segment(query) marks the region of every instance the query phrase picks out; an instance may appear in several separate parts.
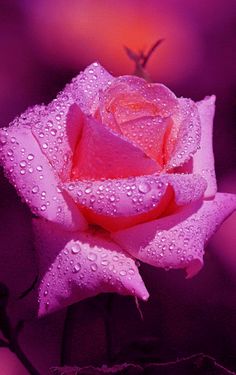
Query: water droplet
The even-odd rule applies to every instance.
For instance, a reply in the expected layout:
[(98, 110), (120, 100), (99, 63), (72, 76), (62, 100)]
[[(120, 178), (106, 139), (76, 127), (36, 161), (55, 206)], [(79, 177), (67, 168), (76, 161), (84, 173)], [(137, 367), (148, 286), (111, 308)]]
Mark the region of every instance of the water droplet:
[(57, 130), (55, 129), (51, 129), (50, 131), (51, 135), (55, 136), (57, 132)]
[(74, 255), (75, 254), (79, 253), (81, 250), (81, 248), (79, 244), (74, 244), (73, 246), (72, 244), (71, 251)]
[(40, 209), (42, 210), (40, 211), (44, 211), (48, 208), (47, 207), (46, 205), (42, 205)]
[(13, 154), (13, 150), (9, 149), (7, 153), (8, 156), (12, 156)]
[(96, 254), (91, 252), (91, 253), (88, 254), (87, 258), (91, 261), (95, 261), (97, 259), (97, 255)]
[(1, 135), (3, 136), (0, 136), (0, 142), (2, 145), (6, 144), (7, 140), (7, 137), (5, 135)]
[(145, 182), (141, 182), (138, 187), (139, 192), (144, 193), (144, 194), (150, 191), (151, 189), (150, 185), (148, 184), (150, 183)]
[(97, 269), (98, 268), (96, 263), (92, 263), (91, 265), (91, 269), (94, 273)]
[(122, 270), (118, 273), (122, 276), (125, 276), (127, 274), (125, 270)]
[(34, 187), (33, 185), (32, 192), (34, 194), (38, 193), (39, 189), (39, 188), (36, 184)]
[(33, 154), (29, 154), (27, 158), (30, 162), (31, 161), (34, 159), (34, 155)]
[(85, 190), (86, 195), (87, 194), (91, 193), (92, 189), (89, 187), (88, 186)]
[(101, 264), (105, 266), (109, 264), (108, 260), (103, 260), (102, 259)]
[(74, 266), (73, 271), (75, 273), (76, 273), (80, 271), (81, 269), (81, 265), (78, 263)]
[(27, 164), (25, 160), (21, 160), (23, 161), (20, 161), (19, 165), (20, 163), (20, 167), (24, 168), (28, 165)]
[(134, 275), (135, 273), (134, 269), (132, 268), (131, 267), (128, 271), (128, 272), (130, 275)]

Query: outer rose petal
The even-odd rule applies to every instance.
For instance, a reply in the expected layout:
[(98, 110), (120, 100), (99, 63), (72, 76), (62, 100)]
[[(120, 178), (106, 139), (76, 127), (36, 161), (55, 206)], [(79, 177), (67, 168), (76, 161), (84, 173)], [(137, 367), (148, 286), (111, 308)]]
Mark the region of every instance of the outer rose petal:
[(175, 214), (156, 220), (135, 226), (112, 234), (112, 238), (132, 255), (140, 260), (158, 267), (171, 268), (186, 268), (188, 277), (195, 275), (203, 265), (203, 259), (204, 245), (214, 232), (219, 225), (236, 209), (236, 195), (222, 193), (218, 193), (214, 199), (210, 201), (204, 201), (201, 206), (197, 201), (195, 204), (185, 207)]
[[(166, 165), (165, 169), (168, 170), (178, 167), (182, 165), (189, 160), (190, 160), (194, 153), (196, 153), (200, 143), (200, 139), (201, 131), (200, 120), (198, 110), (196, 105), (193, 101), (189, 99), (182, 98), (178, 99), (179, 105), (178, 109), (172, 117), (173, 124), (170, 130), (170, 134), (168, 135), (165, 147), (165, 151)], [(194, 172), (198, 173), (197, 171)]]
[[(122, 179), (113, 179), (102, 181), (77, 181), (65, 184), (63, 186), (78, 204), (82, 207), (87, 208), (84, 212), (85, 216), (92, 222), (100, 225), (109, 230), (115, 230), (149, 220), (152, 220), (160, 216), (167, 207), (172, 197), (171, 191), (174, 190), (176, 204), (181, 205), (188, 204), (201, 198), (206, 188), (206, 181), (200, 175), (163, 174), (158, 175), (142, 176), (132, 178)], [(172, 188), (167, 190), (169, 184)]]
[(56, 99), (53, 100), (49, 105), (42, 107), (42, 111), (38, 117), (32, 117), (29, 113), (27, 120), (31, 124), (33, 133), (40, 145), (42, 150), (61, 178), (65, 179), (69, 177), (75, 144), (80, 132), (80, 122), (81, 114), (79, 108), (81, 108), (86, 114), (91, 114), (93, 110), (92, 107), (98, 99), (99, 92), (105, 89), (111, 82), (113, 78), (108, 72), (97, 63), (93, 63), (88, 67), (74, 79), (71, 84), (67, 85), (63, 91), (58, 94)]
[(87, 179), (118, 178), (153, 173), (158, 171), (159, 167), (157, 163), (149, 158), (138, 148), (126, 139), (122, 137), (92, 118), (85, 118), (82, 134), (74, 158), (72, 174), (72, 179)]
[(73, 101), (79, 105), (83, 111), (86, 115), (93, 114), (97, 107), (99, 102), (99, 95), (108, 87), (109, 87), (114, 79), (114, 77), (105, 70), (99, 63), (95, 62), (89, 66), (75, 78), (72, 81), (71, 85), (66, 86), (66, 91), (72, 92)]
[(66, 179), (69, 177), (72, 166), (72, 162), (74, 149), (82, 128), (82, 113), (79, 107), (75, 104), (74, 104), (69, 96), (65, 94), (62, 94), (46, 107), (44, 109), (40, 117), (36, 121), (32, 121), (30, 117), (27, 117), (31, 124), (33, 134), (41, 148), (41, 152), (46, 156), (55, 171), (60, 177), (62, 179)]
[(32, 134), (30, 128), (24, 127), (11, 126), (7, 129), (0, 130), (0, 153), (5, 173), (8, 178), (15, 187), (19, 194), (35, 214), (62, 225), (72, 230), (78, 229), (83, 230), (87, 225), (85, 220), (77, 207), (69, 196), (69, 195), (59, 191), (59, 180), (55, 175), (52, 167), (46, 158), (42, 153), (38, 144)]
[(134, 261), (116, 244), (106, 235), (93, 234), (92, 232), (73, 232), (73, 234), (66, 231), (62, 231), (58, 226), (40, 219), (34, 220), (35, 242), (37, 251), (39, 256), (40, 272), (42, 277), (39, 290), (39, 316), (43, 315), (84, 299), (105, 292), (117, 292), (123, 295), (135, 295), (142, 299), (146, 300), (149, 296)]
[(213, 95), (208, 97), (197, 103), (198, 109), (200, 115), (201, 125), (201, 135), (200, 148), (193, 157), (193, 173), (198, 173), (202, 175), (206, 179), (208, 184), (207, 189), (205, 193), (205, 197), (209, 198), (215, 195), (217, 190), (217, 186), (215, 174), (214, 161), (213, 147), (212, 143), (213, 135), (212, 136), (213, 128), (213, 121), (215, 109), (215, 96)]

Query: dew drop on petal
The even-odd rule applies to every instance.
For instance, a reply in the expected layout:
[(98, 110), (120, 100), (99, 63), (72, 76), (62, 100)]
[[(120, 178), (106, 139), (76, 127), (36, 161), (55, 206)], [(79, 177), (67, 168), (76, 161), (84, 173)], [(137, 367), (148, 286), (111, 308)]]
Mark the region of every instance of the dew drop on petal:
[(71, 252), (74, 254), (76, 254), (80, 252), (81, 250), (81, 248), (79, 244), (74, 244), (71, 248)]
[(34, 194), (35, 194), (39, 192), (39, 188), (36, 184), (34, 187), (33, 185), (32, 192)]
[(150, 184), (149, 186), (149, 183), (145, 182), (141, 182), (138, 186), (139, 193), (140, 192), (144, 194), (147, 193), (151, 190)]
[(81, 267), (82, 266), (78, 263), (74, 266), (73, 271), (75, 273), (76, 273), (80, 271)]

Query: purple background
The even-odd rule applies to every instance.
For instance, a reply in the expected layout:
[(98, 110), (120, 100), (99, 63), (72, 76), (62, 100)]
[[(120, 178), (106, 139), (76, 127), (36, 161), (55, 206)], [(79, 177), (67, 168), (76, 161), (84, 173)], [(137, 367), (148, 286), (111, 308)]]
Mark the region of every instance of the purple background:
[[(7, 126), (10, 121), (28, 107), (41, 102), (48, 103), (67, 82), (88, 64), (98, 59), (113, 74), (131, 74), (133, 67), (123, 51), (123, 44), (135, 50), (148, 47), (161, 37), (166, 39), (153, 56), (149, 66), (153, 80), (162, 82), (178, 95), (198, 100), (211, 93), (217, 95), (214, 137), (214, 146), (217, 177), (220, 191), (236, 192), (236, 172), (235, 168), (236, 140), (235, 116), (236, 110), (236, 0), (201, 0), (131, 1), (106, 1), (0, 0), (0, 94), (1, 126)], [(227, 221), (209, 244), (205, 260), (205, 267), (194, 279), (186, 281), (181, 271), (168, 272), (145, 265), (141, 265), (141, 272), (151, 295), (150, 302), (141, 305), (144, 317), (142, 322), (132, 299), (118, 296), (111, 299), (103, 296), (80, 303), (70, 308), (64, 335), (63, 362), (71, 365), (104, 364), (109, 354), (113, 363), (134, 361), (142, 363), (167, 361), (201, 352), (211, 355), (236, 372), (236, 272), (235, 215)], [(23, 318), (26, 322), (19, 339), (24, 351), (43, 375), (48, 367), (60, 364), (61, 339), (65, 312), (59, 312), (40, 321), (33, 319), (32, 301), (30, 296), (18, 302), (17, 297), (32, 284), (37, 271), (33, 248), (29, 209), (21, 203), (14, 189), (0, 172), (0, 213), (1, 217), (0, 236), (0, 281), (9, 286), (11, 296), (8, 309), (13, 324)], [(0, 349), (0, 374), (26, 374), (25, 369), (16, 368), (19, 364), (2, 349)], [(104, 323), (103, 305), (108, 305), (111, 319), (110, 344), (108, 349)]]

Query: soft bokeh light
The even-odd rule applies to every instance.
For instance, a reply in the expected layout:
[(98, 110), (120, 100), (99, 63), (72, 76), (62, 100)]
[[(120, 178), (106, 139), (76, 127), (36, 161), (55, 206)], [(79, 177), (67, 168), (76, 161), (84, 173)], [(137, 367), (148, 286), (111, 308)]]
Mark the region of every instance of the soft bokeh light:
[[(216, 94), (216, 113), (214, 127), (214, 149), (217, 175), (220, 191), (236, 192), (235, 128), (236, 108), (236, 26), (236, 0), (152, 0), (148, 1), (142, 0), (1, 0), (0, 5), (0, 98), (1, 126), (5, 126), (28, 107), (38, 103), (51, 101), (67, 82), (89, 63), (98, 60), (115, 75), (133, 73), (134, 67), (123, 50), (124, 44), (135, 51), (146, 50), (159, 38), (165, 39), (152, 57), (147, 67), (152, 79), (166, 84), (178, 95), (200, 100), (207, 95)], [(114, 314), (116, 323), (114, 345), (125, 347), (129, 341), (148, 334), (157, 340), (155, 347), (159, 358), (164, 361), (205, 350), (236, 370), (235, 355), (236, 266), (235, 229), (236, 216), (234, 214), (222, 227), (211, 241), (205, 260), (205, 267), (196, 278), (186, 281), (180, 274), (155, 270), (145, 266), (142, 270), (151, 289), (152, 297), (149, 304), (142, 306), (145, 318), (142, 325), (132, 300), (118, 298), (115, 303)], [(27, 321), (20, 335), (20, 343), (25, 354), (43, 374), (48, 372), (49, 365), (59, 365), (64, 316), (52, 316), (42, 321), (30, 320), (30, 301), (22, 300), (19, 308), (18, 296), (34, 280), (35, 270), (29, 271), (31, 259), (23, 260), (26, 250), (32, 246), (30, 235), (30, 213), (20, 201), (15, 192), (1, 173), (0, 189), (1, 193), (0, 209), (2, 241), (1, 245), (0, 282), (6, 282), (9, 274), (13, 275), (9, 287), (12, 294), (8, 310), (14, 323), (23, 317)], [(79, 363), (87, 364), (93, 355), (95, 363), (102, 364), (106, 355), (97, 343), (96, 337), (101, 337), (102, 318), (91, 301), (87, 304), (76, 305), (70, 312), (64, 359), (70, 364)], [(14, 354), (2, 347), (0, 353), (0, 375), (27, 375), (26, 371)], [(124, 354), (124, 361), (129, 361), (132, 350), (128, 348)], [(94, 341), (87, 333), (94, 330)], [(21, 278), (21, 282), (15, 288), (16, 280)], [(15, 220), (12, 229), (12, 216)], [(14, 238), (8, 241), (13, 232)]]
[(40, 48), (40, 52), (44, 58), (54, 64), (60, 64), (77, 68), (82, 64), (86, 65), (98, 59), (104, 66), (108, 68), (116, 75), (132, 73), (133, 65), (128, 59), (123, 49), (124, 45), (136, 51), (145, 50), (159, 38), (164, 38), (165, 42), (161, 47), (161, 51), (156, 53), (152, 59), (149, 68), (153, 78), (166, 81), (179, 80), (193, 73), (200, 62), (202, 57), (201, 39), (196, 29), (181, 12), (175, 13), (170, 5), (158, 4), (152, 0), (148, 2), (128, 0), (124, 2), (116, 1), (77, 1), (73, 0), (65, 1), (44, 0), (37, 2), (27, 2), (26, 10), (29, 29), (36, 47)]

